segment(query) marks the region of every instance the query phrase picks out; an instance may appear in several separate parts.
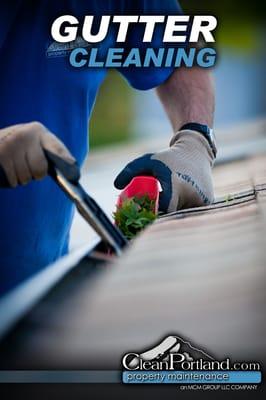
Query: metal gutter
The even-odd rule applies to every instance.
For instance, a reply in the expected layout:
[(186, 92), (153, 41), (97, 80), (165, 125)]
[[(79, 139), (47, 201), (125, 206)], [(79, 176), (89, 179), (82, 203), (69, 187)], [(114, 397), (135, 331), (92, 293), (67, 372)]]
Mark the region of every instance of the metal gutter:
[(65, 276), (73, 269), (77, 266), (80, 260), (91, 253), (100, 242), (100, 238), (95, 238), (92, 242), (81, 247), (52, 264), (47, 267), (15, 288), (0, 299), (0, 339), (26, 314)]

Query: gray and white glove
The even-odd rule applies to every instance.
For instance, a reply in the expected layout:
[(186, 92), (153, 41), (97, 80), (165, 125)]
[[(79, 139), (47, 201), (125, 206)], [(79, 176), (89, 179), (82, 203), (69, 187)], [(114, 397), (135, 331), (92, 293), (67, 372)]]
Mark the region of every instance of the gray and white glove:
[(130, 162), (119, 174), (116, 178), (114, 184), (117, 189), (123, 189), (135, 176), (144, 175), (153, 176), (158, 179), (162, 187), (162, 191), (160, 195), (159, 208), (160, 211), (169, 213), (181, 209), (195, 207), (209, 204), (213, 202), (214, 198), (213, 186), (211, 169), (213, 165), (215, 157), (211, 148), (207, 140), (200, 133), (190, 130), (182, 130), (175, 134), (170, 143), (170, 148), (164, 150), (159, 152), (146, 154)]
[(59, 158), (65, 164), (76, 169), (76, 161), (62, 142), (44, 126), (38, 122), (31, 122), (8, 127), (0, 130), (0, 187), (15, 187), (19, 184), (25, 185), (33, 179), (41, 179), (48, 174), (48, 163), (44, 151), (48, 151)]

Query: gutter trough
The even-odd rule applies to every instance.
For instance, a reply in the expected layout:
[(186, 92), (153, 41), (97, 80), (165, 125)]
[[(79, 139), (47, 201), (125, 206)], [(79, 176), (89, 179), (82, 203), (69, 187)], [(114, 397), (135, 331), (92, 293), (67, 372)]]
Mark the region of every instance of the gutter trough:
[(85, 245), (62, 258), (19, 285), (10, 292), (7, 293), (0, 301), (0, 340), (39, 302), (62, 280), (74, 269), (78, 269), (82, 261), (85, 260), (88, 267), (89, 268), (97, 264), (105, 263), (108, 258), (109, 257), (103, 256), (99, 252), (95, 252), (100, 242), (100, 238), (96, 238), (90, 243)]

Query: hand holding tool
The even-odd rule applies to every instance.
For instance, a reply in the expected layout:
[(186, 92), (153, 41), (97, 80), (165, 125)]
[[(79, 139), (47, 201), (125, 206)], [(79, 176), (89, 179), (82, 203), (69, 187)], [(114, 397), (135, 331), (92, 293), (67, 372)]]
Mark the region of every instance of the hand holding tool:
[[(120, 255), (122, 250), (127, 244), (127, 240), (116, 226), (112, 222), (92, 197), (87, 194), (83, 187), (79, 184), (80, 173), (78, 165), (75, 163), (70, 164), (55, 154), (47, 150), (44, 150), (49, 166), (48, 173), (76, 206), (79, 212), (92, 227), (105, 243), (118, 255)], [(0, 187), (5, 188), (9, 188), (10, 186), (2, 167), (0, 165)]]
[(170, 147), (159, 152), (146, 154), (130, 162), (119, 174), (116, 178), (114, 184), (117, 189), (124, 189), (134, 177), (143, 175), (152, 176), (158, 179), (162, 188), (159, 199), (159, 211), (166, 213), (173, 212), (184, 208), (188, 208), (205, 205), (212, 203), (214, 198), (211, 169), (215, 157), (209, 143), (200, 133), (190, 130), (182, 130), (175, 135), (170, 143)]

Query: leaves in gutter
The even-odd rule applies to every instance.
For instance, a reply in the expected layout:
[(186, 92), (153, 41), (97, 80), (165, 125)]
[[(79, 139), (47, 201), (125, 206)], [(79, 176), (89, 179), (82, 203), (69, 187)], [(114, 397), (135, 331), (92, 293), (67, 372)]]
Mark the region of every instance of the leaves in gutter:
[(156, 219), (155, 206), (155, 201), (150, 199), (149, 196), (146, 195), (141, 197), (135, 197), (129, 198), (124, 200), (121, 206), (119, 206), (114, 214), (115, 223), (126, 237), (129, 240), (133, 238), (149, 224)]

